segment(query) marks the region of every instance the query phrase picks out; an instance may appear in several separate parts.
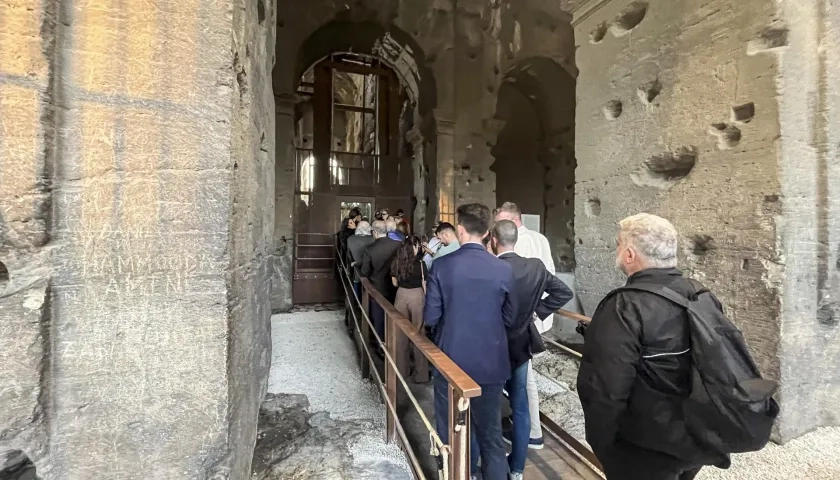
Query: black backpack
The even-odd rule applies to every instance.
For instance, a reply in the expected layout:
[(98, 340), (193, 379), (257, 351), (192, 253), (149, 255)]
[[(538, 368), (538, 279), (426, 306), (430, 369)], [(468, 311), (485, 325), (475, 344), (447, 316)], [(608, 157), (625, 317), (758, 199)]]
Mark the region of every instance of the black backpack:
[(636, 290), (648, 292), (666, 299), (686, 309), (690, 331), (692, 367), (692, 392), (683, 404), (683, 411), (688, 432), (702, 448), (715, 453), (724, 454), (756, 451), (762, 449), (769, 440), (774, 421), (779, 412), (779, 406), (772, 397), (778, 387), (777, 383), (762, 378), (749, 352), (741, 332), (720, 310), (711, 292), (700, 285), (696, 294), (688, 298), (665, 286), (652, 284), (632, 284), (620, 288), (616, 291)]

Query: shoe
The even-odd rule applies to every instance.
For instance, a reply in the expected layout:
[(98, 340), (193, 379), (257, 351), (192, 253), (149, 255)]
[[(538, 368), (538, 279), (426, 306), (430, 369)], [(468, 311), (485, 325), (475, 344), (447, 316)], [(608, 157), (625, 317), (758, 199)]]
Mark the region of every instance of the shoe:
[(511, 473), (508, 475), (508, 479), (511, 480), (523, 480), (523, 473)]
[(529, 449), (533, 449), (537, 450), (545, 448), (544, 447), (544, 442), (543, 437), (539, 437), (541, 438), (533, 438), (529, 439), (529, 446), (528, 444)]
[(512, 445), (512, 434), (513, 434), (512, 430), (507, 430), (509, 431), (503, 431), (502, 433), (504, 442), (510, 445)]

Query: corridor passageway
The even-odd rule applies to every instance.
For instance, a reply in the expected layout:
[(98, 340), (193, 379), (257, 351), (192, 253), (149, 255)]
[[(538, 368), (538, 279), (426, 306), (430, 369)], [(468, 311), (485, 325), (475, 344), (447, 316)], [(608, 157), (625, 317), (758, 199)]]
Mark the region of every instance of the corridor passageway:
[[(340, 405), (324, 403), (322, 389), (333, 388), (368, 413), (352, 421), (381, 422), (382, 406), (362, 397), (367, 383), (327, 384), (356, 368), (349, 364), (299, 384), (279, 380), (293, 368), (317, 368), (330, 349), (308, 335), (319, 328), (334, 337), (333, 313), (290, 313), (316, 303), (344, 302), (332, 239), (348, 211), (402, 210), (413, 232), (429, 237), (439, 222), (453, 222), (457, 207), (474, 201), (493, 208), (509, 200), (521, 205), (524, 224), (548, 238), (557, 275), (573, 285), (582, 315), (591, 315), (602, 296), (625, 281), (615, 267), (615, 223), (631, 214), (646, 212), (670, 219), (679, 233), (679, 268), (712, 289), (744, 336), (763, 375), (780, 384), (773, 445), (755, 456), (755, 471), (771, 475), (797, 466), (821, 476), (834, 463), (811, 452), (825, 449), (840, 421), (840, 72), (840, 8), (827, 0), (150, 0), (0, 0), (0, 461), (46, 480), (133, 479), (244, 480), (252, 474), (259, 429), (277, 419), (349, 432), (341, 468), (405, 469), (390, 445), (371, 465), (350, 453), (383, 437), (346, 424)], [(571, 394), (550, 394), (543, 384), (546, 408), (556, 408), (570, 432), (581, 427)], [(549, 335), (569, 345), (581, 345), (574, 323), (557, 316)], [(541, 374), (568, 382), (575, 370), (547, 364)], [(259, 416), (264, 403), (291, 415)], [(301, 343), (276, 333), (298, 329)]]

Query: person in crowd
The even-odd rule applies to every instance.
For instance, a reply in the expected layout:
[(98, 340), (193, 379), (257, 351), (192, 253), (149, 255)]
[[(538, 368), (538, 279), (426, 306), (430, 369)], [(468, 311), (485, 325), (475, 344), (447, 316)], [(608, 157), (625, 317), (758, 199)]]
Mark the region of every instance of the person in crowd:
[[(536, 258), (542, 261), (547, 270), (553, 275), (555, 274), (555, 267), (548, 242), (545, 236), (538, 232), (530, 230), (523, 225), (521, 219), (521, 211), (517, 205), (511, 202), (506, 202), (496, 210), (495, 221), (510, 220), (517, 226), (518, 238), (514, 250), (517, 255), (526, 258)], [(533, 369), (529, 363), (527, 384), (531, 425), (529, 447), (533, 449), (543, 449), (544, 443), (541, 426), (539, 419), (539, 394), (537, 388)], [(550, 330), (553, 323), (553, 314), (544, 319), (535, 321), (537, 329), (541, 335)]]
[[(492, 212), (481, 204), (465, 204), (457, 209), (457, 232), (462, 248), (435, 260), (428, 276), (424, 318), (427, 325), (436, 327), (435, 344), (481, 387), (481, 396), (471, 399), (472, 433), (472, 453), (471, 464), (473, 475), (477, 474), (479, 457), (483, 480), (505, 480), (508, 472), (501, 426), (501, 406), (503, 385), (510, 377), (511, 372), (508, 354), (506, 329), (512, 325), (515, 305), (511, 284), (513, 273), (508, 263), (487, 254), (481, 240), (487, 234)], [(436, 371), (434, 377), (434, 406), (437, 431), (444, 443), (448, 443), (448, 381)]]
[(346, 251), (347, 241), (348, 238), (353, 235), (357, 225), (361, 220), (361, 212), (359, 208), (353, 207), (349, 212), (346, 218), (342, 220), (342, 223), (338, 234), (339, 238), (339, 244), (340, 252), (343, 256)]
[(371, 233), (371, 226), (366, 220), (361, 220), (356, 227), (355, 234), (347, 239), (348, 260), (352, 271), (354, 291), (361, 301), (361, 288), (359, 271), (364, 250), (375, 241)]
[(510, 265), (513, 271), (512, 292), (516, 300), (513, 325), (508, 329), (508, 347), (513, 377), (507, 381), (505, 389), (508, 393), (513, 414), (513, 433), (506, 433), (505, 440), (513, 446), (508, 461), (512, 480), (521, 480), (525, 466), (529, 445), (531, 421), (527, 391), (527, 377), (529, 364), (535, 350), (542, 351), (541, 340), (533, 320), (547, 318), (572, 298), (573, 294), (567, 285), (548, 271), (539, 259), (521, 257), (514, 251), (518, 238), (517, 226), (511, 220), (501, 220), (496, 222), (488, 238), (490, 248), (497, 257)]
[[(607, 296), (598, 307), (586, 332), (582, 360), (577, 380), (577, 388), (585, 416), (586, 439), (603, 466), (608, 480), (692, 480), (703, 463), (696, 460), (700, 449), (687, 432), (681, 406), (691, 391), (691, 356), (687, 314), (683, 308), (652, 293), (636, 291), (621, 291)], [(619, 224), (615, 264), (627, 277), (627, 284), (646, 284), (663, 285), (685, 296), (696, 294), (694, 286), (677, 268), (678, 233), (671, 223), (661, 217), (643, 213), (623, 219)]]
[[(423, 328), (423, 311), (425, 299), (426, 278), (428, 274), (427, 267), (422, 258), (421, 240), (415, 236), (409, 236), (405, 240), (396, 254), (391, 266), (392, 283), (398, 288), (395, 299), (394, 306), (399, 312), (415, 325), (417, 332)], [(424, 355), (416, 349), (409, 349), (410, 343), (405, 335), (400, 335), (401, 344), (397, 346), (397, 351), (401, 357), (401, 364), (404, 368), (403, 375), (406, 379), (412, 369), (415, 382), (424, 383), (429, 381), (429, 370), (428, 363)]]
[(410, 230), (407, 223), (403, 221), (401, 221), (396, 223), (396, 232), (398, 232), (403, 238), (407, 238), (410, 234)]
[[(393, 303), (395, 299), (396, 289), (391, 280), (391, 266), (393, 258), (402, 243), (388, 238), (386, 226), (384, 221), (379, 220), (372, 223), (372, 233), (375, 240), (363, 250), (361, 264), (359, 270), (360, 275), (368, 278), (374, 288), (389, 302)], [(378, 335), (384, 342), (385, 324), (385, 312), (372, 297), (369, 306), (370, 318)]]
[(384, 208), (380, 210), (380, 214), (383, 221), (387, 221), (390, 217), (388, 208)]
[(405, 236), (397, 230), (397, 223), (393, 217), (389, 217), (386, 221), (385, 219), (387, 233), (388, 237), (393, 240), (401, 242), (405, 240)]
[[(433, 257), (436, 252), (442, 245), (440, 239), (437, 235), (433, 235), (431, 239), (427, 243), (423, 243), (422, 248), (424, 252), (424, 256), (423, 259), (426, 264), (428, 268), (431, 268)], [(435, 225), (435, 231), (437, 231), (437, 225)]]
[(378, 220), (382, 220), (382, 216), (381, 211), (376, 211), (374, 215), (375, 217), (375, 221)]
[[(395, 218), (398, 223), (398, 229), (403, 228), (405, 229), (405, 235), (407, 236), (410, 232), (410, 225), (405, 217), (403, 209), (398, 209), (395, 214)], [(402, 227), (399, 226), (402, 225)]]
[(438, 226), (434, 234), (439, 238), (441, 246), (436, 251), (433, 256), (433, 261), (434, 261), (455, 251), (460, 248), (460, 243), (458, 238), (458, 234), (455, 227), (451, 223), (445, 222), (441, 222)]

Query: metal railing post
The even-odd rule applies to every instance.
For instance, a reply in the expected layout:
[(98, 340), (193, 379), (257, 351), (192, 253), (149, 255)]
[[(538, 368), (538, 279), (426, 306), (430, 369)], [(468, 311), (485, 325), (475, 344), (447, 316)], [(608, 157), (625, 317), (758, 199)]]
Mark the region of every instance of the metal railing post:
[(469, 480), (470, 476), (470, 425), (469, 400), (456, 391), (451, 384), (448, 384), (449, 413), (450, 479), (455, 480)]
[[(363, 379), (370, 379), (370, 362), (368, 357), (365, 353), (364, 349), (360, 352), (361, 358), (360, 367)], [(361, 322), (360, 332), (359, 332), (362, 344), (369, 346), (369, 338), (370, 334), (368, 322)], [(363, 288), (362, 297), (362, 305), (361, 307), (364, 311), (367, 318), (370, 318), (370, 297), (366, 288)]]
[[(393, 324), (393, 320), (390, 315), (386, 312), (385, 317), (385, 323), (386, 337), (385, 341), (388, 354), (391, 358), (398, 362), (397, 351), (397, 345), (398, 327)], [(392, 405), (396, 407), (397, 391), (397, 370), (391, 362), (385, 361), (385, 377), (387, 401)], [(397, 420), (392, 413), (390, 409), (386, 409), (386, 441), (389, 442), (396, 438), (396, 424)]]

